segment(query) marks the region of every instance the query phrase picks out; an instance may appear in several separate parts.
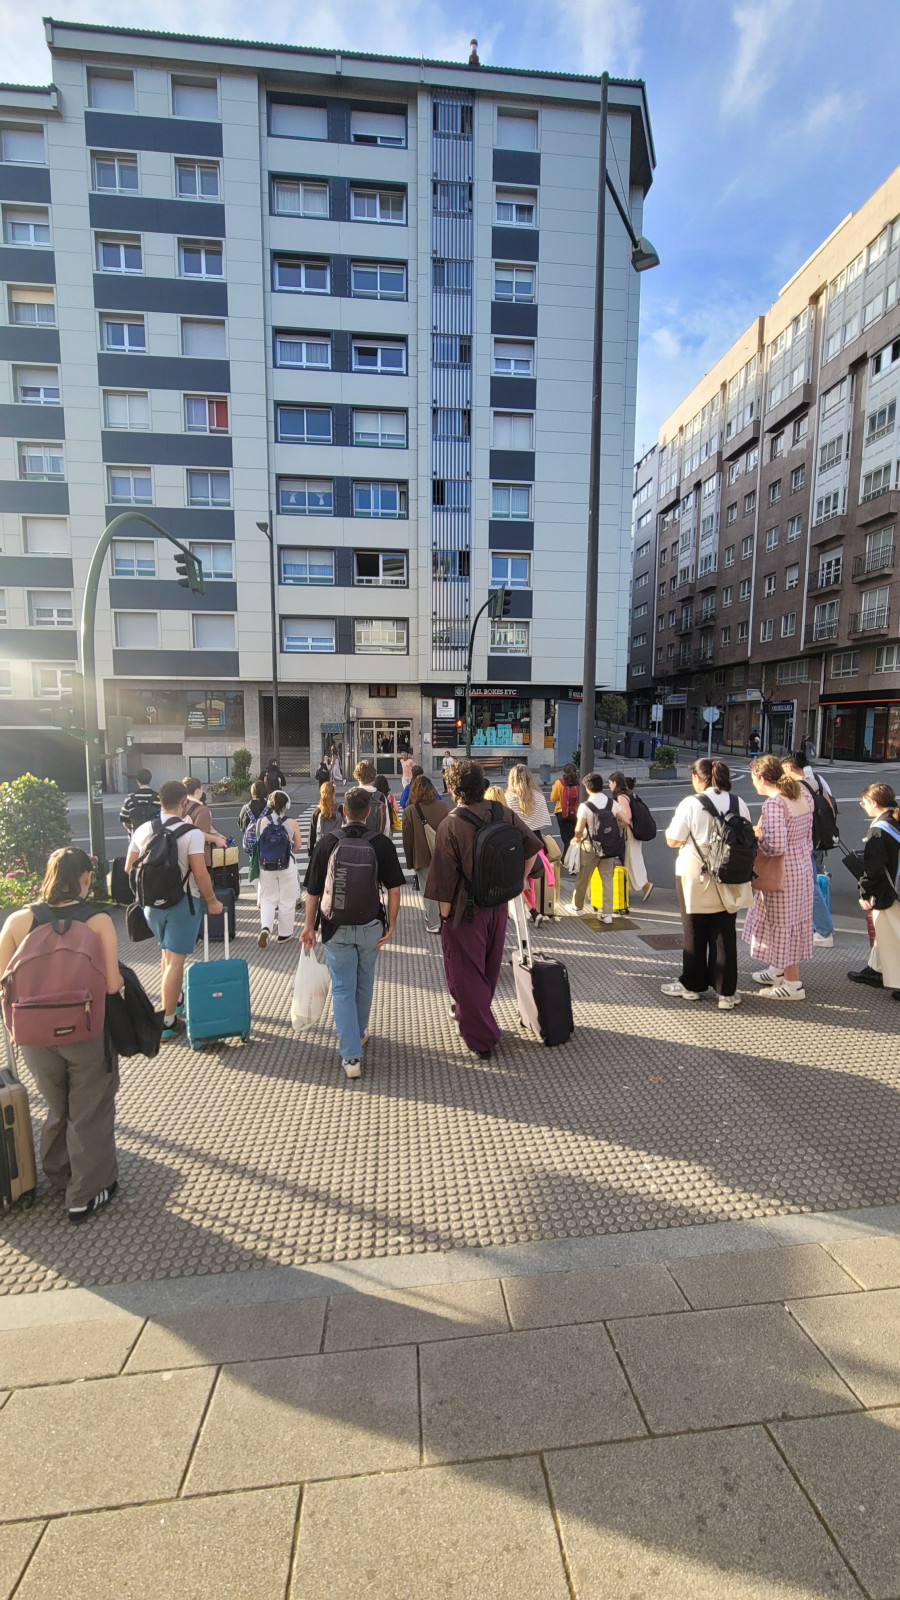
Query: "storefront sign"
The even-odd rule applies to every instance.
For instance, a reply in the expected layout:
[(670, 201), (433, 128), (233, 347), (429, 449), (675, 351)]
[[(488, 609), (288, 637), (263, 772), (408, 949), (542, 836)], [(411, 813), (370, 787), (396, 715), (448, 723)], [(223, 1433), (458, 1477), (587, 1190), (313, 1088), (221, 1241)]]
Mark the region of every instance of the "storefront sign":
[(687, 702), (687, 692), (670, 692), (666, 698), (666, 705), (670, 707), (686, 706)]
[(746, 691), (746, 699), (749, 701), (760, 701), (762, 698), (762, 694), (761, 690), (753, 688)]
[(794, 700), (779, 700), (771, 703), (770, 710), (770, 714), (777, 715), (792, 715), (794, 710)]
[(455, 719), (456, 713), (456, 704), (454, 699), (446, 698), (434, 700), (434, 717), (437, 719)]

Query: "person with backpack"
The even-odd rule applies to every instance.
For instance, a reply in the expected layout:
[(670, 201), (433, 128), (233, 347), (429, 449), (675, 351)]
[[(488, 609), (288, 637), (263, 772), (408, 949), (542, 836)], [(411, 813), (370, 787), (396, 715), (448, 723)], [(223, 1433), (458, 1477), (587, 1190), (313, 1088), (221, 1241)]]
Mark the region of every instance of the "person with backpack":
[(292, 938), (298, 890), (298, 875), (296, 858), (303, 849), (300, 824), (287, 815), (292, 800), (285, 791), (275, 790), (269, 797), (267, 806), (256, 824), (256, 853), (259, 866), (257, 890), (261, 929), (258, 939), (258, 948), (265, 949), (277, 921), (279, 942), (285, 942)]
[(657, 827), (649, 808), (640, 796), (636, 795), (634, 780), (626, 777), (624, 773), (616, 771), (608, 779), (609, 789), (620, 809), (621, 815), (620, 819), (625, 832), (625, 849), (624, 860), (630, 889), (641, 892), (644, 902), (648, 899), (654, 884), (649, 880), (643, 857), (642, 841), (656, 838)]
[(731, 774), (725, 762), (701, 757), (691, 768), (693, 795), (681, 800), (664, 835), (670, 848), (678, 850), (675, 867), (677, 892), (683, 927), (682, 973), (679, 979), (660, 986), (664, 995), (695, 1001), (712, 987), (720, 1010), (732, 1010), (741, 1002), (737, 992), (737, 912), (750, 904), (750, 884), (757, 847), (748, 808), (743, 800), (731, 793)]
[(819, 874), (825, 874), (825, 853), (837, 845), (838, 833), (836, 817), (836, 803), (828, 785), (806, 762), (805, 749), (781, 759), (785, 771), (798, 780), (811, 796), (813, 801), (812, 867), (813, 871), (813, 946), (833, 947), (834, 926), (831, 911), (818, 880)]
[(260, 780), (267, 798), (277, 789), (282, 790), (286, 783), (286, 778), (274, 756), (269, 761), (260, 776)]
[(768, 966), (752, 974), (755, 982), (761, 985), (761, 998), (802, 1002), (806, 997), (799, 973), (799, 963), (813, 954), (813, 874), (811, 869), (813, 801), (797, 779), (784, 770), (780, 758), (767, 754), (756, 758), (751, 765), (751, 778), (758, 793), (765, 798), (756, 830), (761, 857), (783, 857), (782, 887), (755, 890), (753, 905), (744, 923), (742, 938), (751, 945), (752, 955), (768, 958)]
[[(574, 839), (582, 851), (572, 900), (566, 908), (573, 915), (594, 915), (590, 905), (584, 908), (594, 870), (599, 870), (602, 884), (604, 908), (613, 906), (614, 870), (621, 862), (624, 851), (624, 839), (621, 823), (623, 813), (616, 799), (603, 794), (603, 780), (601, 774), (591, 772), (582, 779), (587, 799), (578, 806)], [(610, 910), (599, 912), (600, 922), (610, 925), (614, 919)]]
[(556, 780), (551, 789), (550, 802), (554, 808), (560, 835), (563, 857), (571, 844), (575, 830), (580, 791), (576, 768), (573, 763), (567, 763), (564, 767), (560, 778)]
[[(376, 772), (373, 763), (367, 759), (362, 759), (357, 763), (353, 774), (356, 785), (370, 797), (365, 822), (366, 831), (370, 833), (381, 833), (389, 836), (391, 831), (390, 816), (387, 801), (376, 785)], [(346, 821), (346, 812), (341, 818)]]
[(255, 780), (251, 785), (251, 799), (244, 804), (239, 815), (238, 826), (242, 834), (246, 831), (251, 821), (257, 821), (266, 808), (266, 798), (263, 783), (259, 780)]
[(110, 915), (87, 902), (93, 875), (93, 861), (81, 848), (66, 847), (51, 853), (37, 903), (9, 915), (0, 934), (0, 967), (5, 1023), (49, 1108), (40, 1137), (40, 1159), (45, 1174), (55, 1190), (64, 1192), (70, 1222), (81, 1223), (107, 1203), (116, 1192), (118, 1175), (115, 1136), (115, 1098), (119, 1083), (118, 1060), (105, 1035), (106, 997), (123, 991), (115, 925)]
[(860, 803), (870, 822), (863, 849), (863, 869), (858, 881), (862, 910), (871, 913), (875, 934), (867, 965), (847, 973), (850, 981), (893, 990), (893, 1000), (900, 1000), (900, 822), (900, 810), (894, 789), (886, 782), (874, 782), (864, 790)]
[(438, 796), (431, 781), (420, 771), (411, 784), (408, 801), (403, 813), (402, 836), (406, 866), (414, 871), (419, 892), (423, 895), (426, 927), (428, 933), (436, 936), (440, 934), (440, 912), (436, 902), (424, 899), (424, 891), (431, 862), (434, 841), (438, 827), (450, 811), (449, 805)]
[(426, 900), (439, 902), (444, 971), (453, 1003), (451, 1013), (469, 1050), (484, 1060), (489, 1058), (501, 1035), (491, 1008), (503, 960), (509, 901), (523, 893), (541, 842), (505, 804), (484, 801), (486, 782), (483, 770), (476, 762), (462, 758), (452, 763), (445, 776), (457, 807), (438, 824), (424, 893)]
[(400, 820), (388, 779), (384, 774), (378, 774), (375, 779), (375, 787), (378, 793), (383, 797), (387, 810), (388, 834), (399, 832), (401, 827)]
[(129, 834), (137, 827), (159, 815), (160, 798), (152, 783), (151, 772), (146, 769), (140, 769), (135, 776), (138, 785), (137, 789), (128, 794), (120, 810), (119, 817), (125, 831)]
[(216, 895), (206, 862), (204, 835), (184, 817), (188, 797), (183, 784), (175, 779), (160, 786), (160, 816), (133, 833), (126, 861), (137, 903), (143, 907), (146, 920), (161, 950), (161, 994), (164, 1019), (162, 1042), (169, 1042), (185, 1032), (181, 1017), (183, 1009), (183, 974), (186, 957), (193, 952), (205, 908), (211, 916), (224, 911)]
[[(370, 793), (355, 786), (347, 791), (344, 801), (345, 821), (339, 832), (321, 836), (310, 859), (304, 882), (307, 895), (300, 943), (311, 949), (320, 930), (332, 984), (333, 1011), (343, 1069), (350, 1080), (361, 1077), (361, 1050), (366, 1038), (373, 995), (377, 954), (391, 939), (398, 916), (404, 877), (393, 842), (381, 833), (372, 833), (365, 827), (370, 805)], [(387, 913), (383, 904), (381, 889), (387, 890)]]
[(318, 807), (314, 810), (310, 819), (310, 827), (308, 853), (311, 858), (318, 840), (329, 833), (339, 833), (343, 819), (338, 813), (334, 786), (327, 778), (320, 786)]

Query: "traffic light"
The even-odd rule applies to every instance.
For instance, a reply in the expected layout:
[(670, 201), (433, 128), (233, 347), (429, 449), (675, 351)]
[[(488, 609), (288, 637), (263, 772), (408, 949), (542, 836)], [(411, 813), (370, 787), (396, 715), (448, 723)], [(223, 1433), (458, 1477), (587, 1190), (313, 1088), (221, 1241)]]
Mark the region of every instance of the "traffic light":
[(175, 562), (179, 586), (189, 588), (192, 593), (201, 594), (205, 593), (205, 588), (201, 561), (198, 557), (182, 545), (176, 545)]
[(458, 717), (456, 720), (456, 728), (458, 732), (462, 730), (464, 726), (464, 720)]
[(106, 723), (107, 741), (107, 754), (113, 755), (123, 752), (128, 748), (127, 736), (132, 726), (132, 719), (129, 717), (109, 715)]
[(512, 595), (512, 590), (505, 588), (498, 588), (491, 591), (489, 615), (492, 621), (498, 621), (509, 617), (511, 613)]

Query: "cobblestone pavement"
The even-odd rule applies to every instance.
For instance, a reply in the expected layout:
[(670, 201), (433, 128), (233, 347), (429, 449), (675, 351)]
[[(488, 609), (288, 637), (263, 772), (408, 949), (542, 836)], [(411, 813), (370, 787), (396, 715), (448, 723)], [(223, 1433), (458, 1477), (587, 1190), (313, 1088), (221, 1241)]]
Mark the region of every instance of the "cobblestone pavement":
[[(298, 1040), (287, 1022), (296, 944), (256, 949), (256, 908), (246, 893), (239, 902), (236, 952), (250, 961), (254, 1018), (252, 1041), (195, 1052), (180, 1044), (123, 1064), (118, 1113), (120, 1192), (108, 1209), (82, 1229), (72, 1229), (58, 1200), (42, 1187), (35, 1209), (2, 1220), (0, 1290), (16, 1293), (431, 1252), (878, 1205), (900, 1200), (900, 1009), (885, 995), (848, 984), (845, 969), (865, 956), (858, 944), (818, 952), (808, 971), (806, 1004), (779, 1005), (754, 998), (747, 947), (741, 946), (741, 1008), (721, 1015), (708, 1000), (690, 1005), (661, 998), (659, 983), (677, 974), (677, 922), (643, 908), (610, 928), (569, 917), (541, 929), (536, 945), (565, 959), (570, 974), (577, 1032), (565, 1047), (549, 1050), (518, 1031), (511, 970), (502, 973), (495, 1009), (504, 1034), (495, 1058), (484, 1063), (469, 1055), (448, 1016), (439, 941), (426, 935), (418, 897), (407, 888), (395, 943), (382, 954), (362, 1080), (348, 1083), (341, 1070), (328, 1011), (321, 1027)], [(126, 956), (158, 994), (155, 945), (143, 944)]]

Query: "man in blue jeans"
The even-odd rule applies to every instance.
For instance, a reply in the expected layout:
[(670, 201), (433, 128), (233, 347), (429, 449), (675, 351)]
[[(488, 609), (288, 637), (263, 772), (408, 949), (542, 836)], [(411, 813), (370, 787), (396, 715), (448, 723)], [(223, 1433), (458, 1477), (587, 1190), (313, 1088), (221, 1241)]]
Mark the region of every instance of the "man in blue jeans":
[[(326, 834), (318, 840), (303, 883), (306, 890), (305, 921), (299, 942), (312, 948), (319, 928), (332, 981), (334, 1018), (343, 1067), (348, 1078), (357, 1079), (361, 1076), (361, 1047), (365, 1039), (373, 995), (377, 952), (388, 943), (396, 925), (404, 876), (393, 842), (386, 834), (366, 832), (365, 822), (371, 801), (370, 791), (353, 787), (344, 797), (345, 822), (338, 833)], [(387, 920), (380, 895), (380, 888), (387, 889)], [(334, 851), (341, 849), (329, 875), (329, 864)]]

